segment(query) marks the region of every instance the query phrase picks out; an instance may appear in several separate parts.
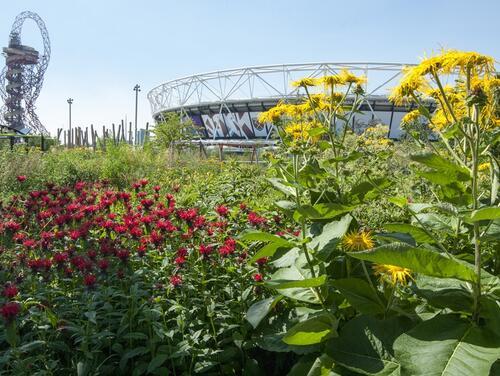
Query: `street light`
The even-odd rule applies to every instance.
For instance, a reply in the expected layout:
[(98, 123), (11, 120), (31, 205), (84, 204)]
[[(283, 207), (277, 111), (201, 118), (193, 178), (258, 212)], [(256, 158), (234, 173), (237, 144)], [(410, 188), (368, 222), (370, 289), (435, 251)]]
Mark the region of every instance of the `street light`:
[(69, 105), (69, 126), (68, 143), (70, 147), (72, 143), (72, 121), (71, 110), (71, 106), (73, 102), (73, 100), (72, 98), (68, 98), (67, 102)]
[(73, 102), (73, 99), (71, 98), (70, 97), (67, 101), (67, 102), (69, 105), (69, 127), (71, 133), (72, 125), (71, 110), (71, 106)]
[(140, 86), (137, 84), (136, 84), (133, 89), (136, 93), (135, 98), (135, 114), (134, 137), (134, 143), (137, 144), (137, 123), (138, 105), (138, 94), (140, 90)]

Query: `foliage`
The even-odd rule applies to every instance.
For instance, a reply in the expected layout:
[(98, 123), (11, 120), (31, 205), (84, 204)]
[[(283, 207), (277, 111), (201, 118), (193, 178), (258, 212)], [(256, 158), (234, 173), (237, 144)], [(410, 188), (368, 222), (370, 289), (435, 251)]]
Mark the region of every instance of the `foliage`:
[(189, 119), (181, 119), (180, 115), (176, 113), (165, 113), (163, 121), (155, 125), (153, 132), (154, 136), (154, 140), (153, 142), (157, 147), (164, 148), (171, 147), (176, 142), (191, 139), (196, 133), (196, 131), (193, 122)]
[[(350, 120), (364, 94), (356, 84), (363, 80), (347, 72), (317, 80), (305, 79), (295, 83), (306, 92), (304, 103), (282, 104), (262, 115), (263, 120), (275, 121), (283, 140), (283, 152), (292, 156), (273, 159), (275, 176), (269, 181), (284, 197), (275, 204), (301, 229), (300, 235), (284, 244), (264, 234), (243, 237), (249, 247), (268, 257), (275, 270), (263, 283), (273, 294), (263, 308), (278, 299), (287, 302), (290, 325), (282, 338), (285, 343), (303, 347), (307, 352), (297, 364), (300, 374), (316, 374), (319, 363), (323, 374), (408, 375), (488, 374), (500, 355), (500, 333), (493, 317), (499, 313), (499, 253), (498, 222), (500, 218), (498, 191), (498, 89), (500, 81), (493, 75), (493, 59), (474, 53), (451, 51), (422, 61), (420, 65), (407, 70), (401, 83), (391, 97), (396, 103), (415, 102), (418, 109), (404, 117), (406, 122), (426, 120), (441, 142), (434, 143), (412, 130), (419, 152), (409, 155), (412, 194), (401, 196), (393, 186), (399, 179), (399, 173), (388, 177), (385, 158), (398, 155), (390, 142), (380, 137), (384, 130), (379, 127), (369, 128), (353, 143), (348, 142)], [(398, 208), (401, 219), (394, 223), (381, 224), (376, 233), (366, 227), (366, 211), (382, 200)], [(273, 331), (276, 314), (265, 310), (258, 315), (259, 329)], [(432, 96), (438, 107), (433, 113), (428, 113), (424, 95)], [(456, 77), (455, 86), (442, 87), (443, 74)], [(367, 159), (382, 169), (370, 168)], [(263, 314), (269, 319), (266, 327)]]

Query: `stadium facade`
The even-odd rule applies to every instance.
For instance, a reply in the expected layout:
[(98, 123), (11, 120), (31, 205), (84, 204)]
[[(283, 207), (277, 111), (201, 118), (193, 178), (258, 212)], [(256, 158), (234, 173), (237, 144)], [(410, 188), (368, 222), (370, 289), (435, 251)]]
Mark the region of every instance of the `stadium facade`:
[(388, 137), (396, 139), (401, 136), (401, 118), (413, 108), (406, 106), (396, 106), (388, 100), (389, 91), (401, 79), (402, 69), (412, 64), (390, 63), (307, 63), (295, 64), (257, 66), (198, 74), (180, 78), (166, 82), (152, 89), (147, 95), (155, 121), (161, 121), (167, 112), (177, 112), (190, 118), (198, 127), (201, 139), (269, 139), (273, 132), (273, 124), (261, 124), (258, 120), (259, 113), (273, 107), (280, 101), (295, 102), (303, 98), (305, 93), (291, 85), (292, 81), (305, 77), (318, 77), (339, 73), (341, 69), (347, 69), (357, 74), (365, 74), (368, 80), (365, 88), (366, 97), (360, 108), (362, 113), (353, 116), (351, 127), (358, 132), (374, 123), (382, 123), (389, 126)]

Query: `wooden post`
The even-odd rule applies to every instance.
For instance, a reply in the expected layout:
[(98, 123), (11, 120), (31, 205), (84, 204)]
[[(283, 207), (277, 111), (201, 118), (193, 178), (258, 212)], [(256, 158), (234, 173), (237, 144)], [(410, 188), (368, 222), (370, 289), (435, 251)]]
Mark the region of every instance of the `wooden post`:
[(126, 140), (125, 134), (126, 134), (125, 130), (126, 126), (126, 124), (123, 120), (121, 121), (122, 127), (122, 132), (121, 141), (125, 142)]
[(219, 157), (220, 161), (223, 161), (223, 144), (219, 144)]
[(95, 143), (96, 139), (94, 131), (93, 124), (91, 124), (91, 139), (93, 151), (95, 152), (96, 148), (96, 147)]
[(112, 123), (112, 131), (113, 139), (113, 143), (116, 144), (116, 138), (115, 125), (116, 124)]
[(128, 141), (129, 145), (132, 145), (132, 122), (129, 122), (129, 128), (128, 137)]
[(57, 131), (57, 141), (59, 145), (60, 142), (60, 137), (63, 129), (62, 128), (58, 128)]
[(103, 126), (103, 140), (102, 147), (105, 152), (106, 148), (106, 144), (107, 140), (106, 135), (106, 130), (104, 124)]

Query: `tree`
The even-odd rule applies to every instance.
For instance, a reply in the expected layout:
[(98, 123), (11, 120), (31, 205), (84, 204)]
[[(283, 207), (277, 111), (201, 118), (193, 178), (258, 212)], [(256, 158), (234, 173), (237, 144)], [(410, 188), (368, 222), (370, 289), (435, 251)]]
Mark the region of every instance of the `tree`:
[(153, 143), (162, 148), (167, 148), (173, 145), (175, 142), (187, 140), (191, 139), (196, 133), (196, 129), (191, 119), (187, 118), (181, 119), (180, 115), (176, 113), (168, 113), (164, 115), (164, 121), (158, 123), (152, 131), (155, 135)]

